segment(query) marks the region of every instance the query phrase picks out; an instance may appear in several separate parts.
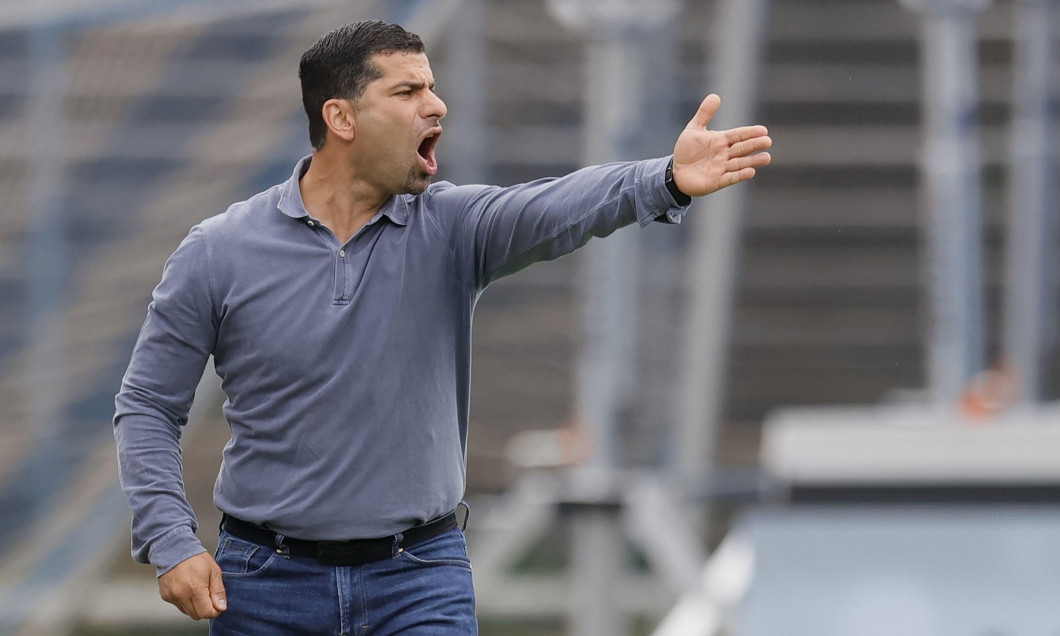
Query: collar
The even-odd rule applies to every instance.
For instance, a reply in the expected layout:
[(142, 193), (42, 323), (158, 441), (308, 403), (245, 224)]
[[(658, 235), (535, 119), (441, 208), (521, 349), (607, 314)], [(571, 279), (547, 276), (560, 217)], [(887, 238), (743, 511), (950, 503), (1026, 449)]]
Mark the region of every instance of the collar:
[[(296, 165), (289, 180), (283, 185), (278, 206), (279, 210), (289, 217), (299, 219), (311, 216), (304, 205), (299, 185), (300, 179), (306, 174), (312, 159), (312, 155), (308, 155), (300, 160)], [(368, 222), (373, 223), (382, 216), (386, 216), (394, 223), (402, 226), (407, 225), (408, 213), (407, 196), (391, 196), (376, 215)]]

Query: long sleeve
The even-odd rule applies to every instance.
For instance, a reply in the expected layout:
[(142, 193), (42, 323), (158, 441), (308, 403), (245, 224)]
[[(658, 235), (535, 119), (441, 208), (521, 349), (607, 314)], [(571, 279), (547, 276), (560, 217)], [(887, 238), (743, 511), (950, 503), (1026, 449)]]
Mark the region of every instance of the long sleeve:
[(664, 185), (664, 173), (669, 157), (644, 161), (614, 163), (582, 169), (560, 178), (544, 179), (506, 188), (483, 186), (455, 187), (433, 195), (438, 204), (439, 225), (449, 236), (456, 258), (471, 265), (476, 286), (480, 289), (499, 278), (516, 272), (535, 262), (554, 259), (585, 245), (591, 238), (606, 236), (623, 226), (635, 223), (644, 226), (656, 220), (678, 223), (685, 209), (677, 204)]
[(156, 565), (159, 576), (182, 561), (205, 550), (196, 536), (197, 521), (185, 494), (180, 447), (181, 431), (187, 420), (196, 387), (215, 342), (218, 323), (211, 298), (208, 251), (205, 232), (197, 226), (189, 234), (166, 263), (161, 281), (154, 291), (146, 320), (142, 328), (115, 403), (114, 432), (117, 445), (120, 481), (133, 512), (132, 535), (132, 554), (137, 561)]

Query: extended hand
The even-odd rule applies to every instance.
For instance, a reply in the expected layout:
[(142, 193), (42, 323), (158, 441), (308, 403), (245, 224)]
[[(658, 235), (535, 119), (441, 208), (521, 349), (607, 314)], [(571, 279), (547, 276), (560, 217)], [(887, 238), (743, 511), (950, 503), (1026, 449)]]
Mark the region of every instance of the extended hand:
[(215, 618), (226, 609), (226, 597), (220, 569), (208, 553), (201, 553), (183, 561), (160, 577), (158, 581), (162, 599), (173, 604), (183, 613), (196, 620), (204, 618)]
[(675, 183), (682, 192), (693, 197), (706, 195), (730, 185), (751, 179), (755, 176), (757, 168), (767, 165), (771, 159), (769, 153), (763, 151), (771, 147), (772, 143), (765, 126), (749, 126), (723, 131), (708, 130), (707, 126), (719, 108), (722, 99), (712, 93), (704, 99), (695, 115), (678, 138), (674, 151), (673, 171)]

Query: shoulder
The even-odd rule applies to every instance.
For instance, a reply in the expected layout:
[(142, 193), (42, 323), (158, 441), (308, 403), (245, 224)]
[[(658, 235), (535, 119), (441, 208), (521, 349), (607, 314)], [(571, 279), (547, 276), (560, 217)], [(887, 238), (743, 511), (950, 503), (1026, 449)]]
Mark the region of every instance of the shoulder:
[(197, 227), (212, 240), (222, 240), (234, 238), (275, 221), (274, 216), (283, 216), (278, 207), (283, 185), (279, 184), (257, 194), (245, 200), (232, 204), (224, 212), (205, 219)]
[(478, 185), (463, 185), (459, 186), (447, 181), (442, 181), (431, 185), (421, 195), (404, 195), (406, 206), (413, 214), (423, 214), (437, 218), (447, 218), (458, 217), (468, 212), (487, 194), (498, 189), (496, 186)]

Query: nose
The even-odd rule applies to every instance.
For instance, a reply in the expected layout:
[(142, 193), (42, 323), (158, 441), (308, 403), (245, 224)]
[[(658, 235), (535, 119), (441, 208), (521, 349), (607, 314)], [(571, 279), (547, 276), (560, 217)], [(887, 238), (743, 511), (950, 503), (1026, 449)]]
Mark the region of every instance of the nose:
[(428, 97), (425, 108), (426, 109), (425, 116), (428, 118), (434, 117), (440, 120), (446, 116), (447, 112), (447, 108), (444, 102), (437, 94), (432, 91), (428, 91)]

